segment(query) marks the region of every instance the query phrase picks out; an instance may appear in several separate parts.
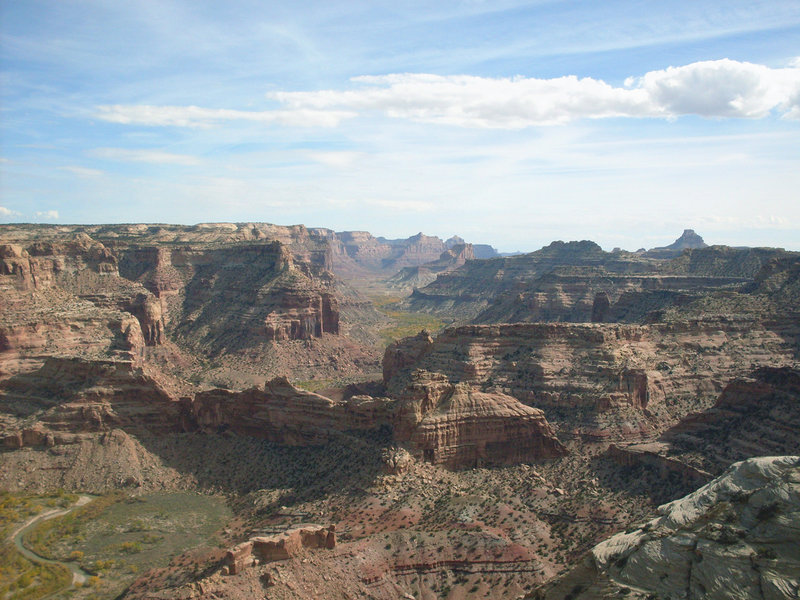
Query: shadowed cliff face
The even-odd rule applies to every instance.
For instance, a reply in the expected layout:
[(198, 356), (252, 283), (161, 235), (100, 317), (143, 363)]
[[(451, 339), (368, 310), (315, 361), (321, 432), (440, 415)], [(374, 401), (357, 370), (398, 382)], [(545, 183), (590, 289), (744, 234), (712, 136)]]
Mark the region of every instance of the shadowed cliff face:
[(3, 444), (10, 448), (59, 446), (90, 438), (92, 433), (108, 433), (118, 428), (131, 435), (154, 435), (181, 431), (214, 434), (226, 431), (289, 446), (322, 446), (349, 432), (391, 432), (396, 443), (407, 444), (411, 454), (421, 460), (454, 468), (552, 458), (566, 453), (540, 411), (526, 406), (508, 395), (478, 392), (464, 385), (452, 385), (441, 375), (419, 373), (399, 398), (376, 398), (364, 395), (338, 401), (293, 387), (286, 378), (275, 378), (263, 387), (236, 392), (222, 389), (209, 390), (178, 400), (156, 381), (130, 362), (50, 358), (39, 371), (7, 380), (0, 385), (4, 408), (0, 416), (8, 425)]
[[(270, 526), (285, 505), (336, 523), (345, 541), (335, 549), (312, 548), (286, 560), (282, 579), (262, 564), (202, 586), (208, 596), (320, 597), (344, 590), (354, 598), (386, 591), (385, 597), (440, 595), (518, 598), (608, 536), (651, 516), (652, 502), (676, 498), (742, 457), (773, 452), (796, 453), (799, 265), (795, 254), (767, 249), (699, 248), (668, 261), (625, 252), (605, 253), (592, 242), (556, 243), (528, 256), (475, 262), (462, 240), (449, 240), (443, 253), (438, 238), (378, 239), (366, 234), (251, 224), (212, 224), (193, 227), (146, 225), (49, 228), (22, 227), (0, 249), (0, 467), (0, 489), (198, 489), (230, 492), (253, 528)], [(485, 307), (480, 323), (448, 328), (435, 337), (425, 332), (390, 345), (383, 357), (383, 381), (361, 382), (316, 394), (289, 383), (315, 375), (340, 379), (367, 364), (376, 373), (378, 352), (368, 353), (349, 337), (355, 319), (367, 319), (368, 303), (346, 293), (329, 271), (333, 267), (378, 279), (401, 263), (410, 266), (401, 275), (420, 276), (425, 268), (447, 270), (428, 291), (416, 294), (409, 304), (459, 317)], [(697, 537), (703, 562), (682, 554), (674, 573), (658, 569), (656, 585), (678, 586), (687, 565), (697, 574), (715, 553), (703, 554), (703, 543), (740, 539), (770, 560), (770, 547), (761, 548), (746, 530), (749, 500), (735, 496), (722, 501), (741, 504), (707, 531), (679, 530)], [(167, 574), (157, 588), (146, 575), (137, 589), (140, 596), (186, 597), (200, 590), (193, 570), (185, 568), (180, 591)], [(627, 565), (641, 564), (658, 549), (680, 542), (642, 528), (647, 557), (629, 555)], [(592, 573), (617, 569), (619, 577), (634, 576), (618, 556), (589, 564)], [(216, 377), (225, 371), (242, 371), (241, 379)], [(774, 566), (755, 558), (762, 573)]]
[(694, 481), (708, 480), (712, 476), (720, 473), (732, 463), (753, 456), (800, 454), (800, 383), (800, 372), (794, 367), (762, 367), (727, 384), (715, 404), (706, 410), (689, 415), (663, 433), (656, 441), (645, 443), (621, 444), (610, 449), (608, 454), (618, 463), (628, 466), (648, 464), (664, 471), (677, 472)]
[(116, 256), (102, 244), (81, 233), (61, 236), (51, 241), (41, 241), (24, 244), (5, 244), (0, 248), (0, 371), (14, 373), (41, 365), (45, 356), (53, 354), (80, 354), (84, 356), (99, 356), (126, 353), (148, 346), (161, 346), (164, 342), (164, 322), (159, 301), (141, 285), (119, 276)]

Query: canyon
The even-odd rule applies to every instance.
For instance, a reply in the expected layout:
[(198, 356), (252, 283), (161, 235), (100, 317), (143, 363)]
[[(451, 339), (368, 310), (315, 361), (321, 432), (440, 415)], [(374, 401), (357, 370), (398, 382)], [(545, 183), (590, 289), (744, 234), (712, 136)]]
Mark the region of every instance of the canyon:
[[(604, 597), (625, 587), (662, 597), (682, 591), (683, 567), (654, 582), (655, 558), (636, 553), (648, 544), (677, 544), (675, 536), (696, 535), (695, 544), (719, 543), (702, 520), (673, 525), (675, 510), (694, 514), (691, 501), (719, 507), (732, 499), (696, 489), (718, 476), (758, 478), (766, 491), (775, 477), (795, 481), (796, 460), (749, 458), (800, 455), (800, 254), (777, 249), (710, 246), (689, 229), (671, 246), (638, 252), (604, 251), (594, 242), (556, 242), (527, 255), (501, 257), (491, 248), (419, 234), (404, 240), (377, 238), (368, 233), (254, 223), (194, 225), (0, 226), (0, 490), (42, 492), (58, 488), (94, 493), (192, 489), (227, 495), (238, 520), (220, 538), (228, 554), (209, 553), (198, 573), (182, 567), (188, 556), (133, 579), (125, 598), (369, 597)], [(769, 586), (796, 591), (796, 558), (776, 549)], [(398, 319), (426, 314), (436, 326), (393, 341), (384, 334)], [(741, 498), (729, 507), (749, 542), (753, 507)], [(718, 595), (720, 574), (689, 585)], [(653, 517), (658, 509), (665, 516), (622, 538), (610, 537)], [(783, 521), (771, 515), (764, 520), (773, 530)]]

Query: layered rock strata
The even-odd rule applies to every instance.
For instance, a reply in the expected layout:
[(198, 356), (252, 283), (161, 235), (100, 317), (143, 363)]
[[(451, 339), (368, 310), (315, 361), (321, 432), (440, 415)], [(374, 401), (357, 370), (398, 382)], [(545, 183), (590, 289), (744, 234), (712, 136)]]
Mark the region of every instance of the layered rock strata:
[(225, 574), (236, 575), (249, 566), (294, 558), (309, 550), (318, 549), (333, 549), (336, 545), (335, 525), (326, 526), (307, 525), (290, 528), (279, 534), (271, 536), (257, 536), (227, 551), (225, 562)]
[(414, 375), (414, 380), (405, 390), (399, 409), (395, 427), (395, 439), (410, 442), (410, 447), (418, 459), (453, 468), (516, 463), (562, 456), (566, 451), (540, 410), (532, 408), (505, 394), (480, 392), (465, 384), (452, 384), (442, 375), (417, 371)]
[(169, 432), (235, 433), (289, 446), (324, 445), (347, 431), (389, 430), (398, 444), (406, 445), (415, 458), (453, 468), (544, 459), (559, 456), (565, 452), (542, 413), (504, 394), (479, 392), (464, 385), (452, 385), (441, 375), (420, 373), (397, 400), (357, 394), (345, 400), (335, 400), (294, 387), (283, 377), (267, 382), (263, 389), (253, 388), (239, 392), (221, 389), (203, 391), (179, 401), (130, 361), (96, 361), (50, 358), (38, 372), (6, 379), (1, 388), (4, 410), (0, 417), (4, 423), (2, 441), (6, 447), (47, 446), (75, 443), (83, 436), (121, 429), (131, 435), (157, 435)]
[(3, 403), (3, 426), (2, 444), (7, 448), (18, 448), (30, 446), (48, 446), (77, 443), (87, 434), (107, 433), (120, 428), (131, 434), (161, 434), (181, 431), (183, 418), (181, 404), (157, 382), (130, 361), (110, 360), (94, 360), (49, 357), (39, 371), (10, 378), (0, 384), (0, 397)]
[(463, 266), (468, 261), (476, 258), (471, 244), (460, 243), (451, 246), (439, 256), (437, 260), (417, 266), (405, 267), (401, 269), (390, 278), (386, 280), (387, 285), (394, 289), (409, 290), (427, 285), (436, 279), (439, 274), (448, 272)]
[(794, 338), (785, 331), (777, 331), (753, 321), (710, 320), (646, 325), (531, 323), (462, 326), (446, 329), (433, 339), (426, 333), (392, 344), (384, 355), (384, 378), (390, 395), (399, 396), (412, 379), (415, 368), (443, 374), (454, 383), (465, 383), (484, 391), (495, 391), (514, 396), (529, 405), (543, 408), (564, 435), (575, 434), (596, 438), (619, 439), (650, 435), (671, 425), (690, 412), (711, 406), (726, 382), (749, 371), (751, 365), (793, 364), (795, 359)]
[[(756, 280), (761, 269), (771, 261), (798, 255), (778, 249), (764, 248), (733, 248), (718, 246), (671, 251), (668, 255), (643, 255), (621, 251), (605, 252), (592, 241), (554, 242), (538, 251), (523, 255), (467, 263), (463, 267), (441, 274), (436, 280), (414, 292), (406, 303), (410, 310), (457, 317), (462, 322), (494, 323), (524, 321), (566, 321), (571, 322), (608, 321), (640, 322), (660, 320), (665, 309), (686, 304), (715, 291), (739, 290)], [(592, 307), (599, 294), (604, 294), (614, 306), (599, 317)]]
[(642, 444), (623, 444), (610, 448), (610, 456), (619, 463), (627, 465), (649, 464), (662, 469), (675, 470), (690, 476), (710, 478), (714, 474), (720, 473), (732, 463), (753, 456), (800, 454), (800, 438), (797, 434), (800, 429), (800, 370), (788, 367), (763, 367), (734, 380), (725, 387), (715, 404), (707, 410), (689, 415), (660, 436), (659, 441)]

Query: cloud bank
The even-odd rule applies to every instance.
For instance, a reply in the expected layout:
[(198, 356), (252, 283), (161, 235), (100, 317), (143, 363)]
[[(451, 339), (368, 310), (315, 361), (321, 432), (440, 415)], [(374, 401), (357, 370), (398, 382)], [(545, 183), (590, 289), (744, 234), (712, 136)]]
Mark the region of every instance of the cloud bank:
[(471, 128), (518, 129), (534, 126), (558, 125), (581, 119), (598, 119), (614, 117), (641, 118), (675, 118), (687, 115), (697, 115), (710, 118), (763, 118), (773, 113), (788, 119), (800, 119), (800, 61), (794, 59), (788, 67), (778, 68), (724, 59), (700, 62), (649, 72), (640, 77), (628, 77), (622, 87), (616, 87), (602, 80), (572, 76), (544, 79), (522, 77), (490, 78), (465, 75), (446, 76), (430, 74), (410, 73), (355, 77), (351, 80), (356, 88), (347, 90), (285, 91), (269, 93), (266, 97), (284, 106), (279, 110), (254, 112), (184, 106), (115, 105), (98, 107), (96, 117), (116, 123), (159, 126), (208, 127), (224, 121), (241, 120), (290, 126), (331, 127), (357, 115), (378, 114), (394, 118)]

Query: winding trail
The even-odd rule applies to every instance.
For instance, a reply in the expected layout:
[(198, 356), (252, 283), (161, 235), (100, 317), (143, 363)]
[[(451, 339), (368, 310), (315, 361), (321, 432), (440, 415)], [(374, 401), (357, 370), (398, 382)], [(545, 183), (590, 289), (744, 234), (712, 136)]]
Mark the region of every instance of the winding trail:
[(65, 509), (55, 509), (46, 511), (35, 516), (30, 519), (23, 524), (11, 534), (14, 544), (18, 551), (30, 561), (41, 564), (59, 564), (69, 569), (73, 573), (72, 585), (83, 583), (91, 575), (80, 568), (77, 561), (66, 562), (50, 559), (43, 557), (26, 547), (23, 542), (23, 537), (27, 531), (42, 521), (65, 515), (80, 507), (90, 502), (93, 498), (87, 495), (81, 495), (77, 501), (71, 506)]

